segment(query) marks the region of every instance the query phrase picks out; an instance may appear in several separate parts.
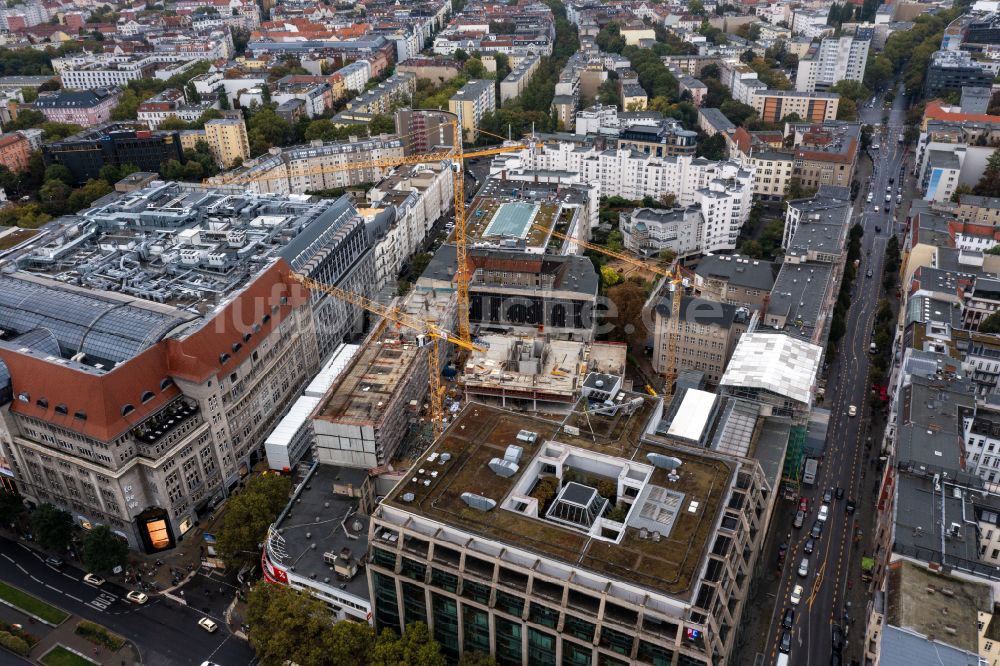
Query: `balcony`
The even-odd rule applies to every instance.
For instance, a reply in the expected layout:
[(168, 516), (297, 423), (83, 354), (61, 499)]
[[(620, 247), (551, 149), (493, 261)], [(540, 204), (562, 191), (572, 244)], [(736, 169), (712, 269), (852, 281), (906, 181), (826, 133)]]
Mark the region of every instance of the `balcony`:
[(181, 398), (169, 404), (162, 410), (144, 421), (132, 430), (132, 434), (139, 443), (148, 445), (154, 444), (197, 415), (199, 411), (198, 407)]

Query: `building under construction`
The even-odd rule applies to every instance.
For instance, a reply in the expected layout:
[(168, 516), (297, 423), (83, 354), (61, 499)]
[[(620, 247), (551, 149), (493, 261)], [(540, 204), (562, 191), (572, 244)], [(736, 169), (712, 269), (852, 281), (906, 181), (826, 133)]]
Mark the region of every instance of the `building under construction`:
[(487, 335), (478, 339), (487, 347), (486, 351), (474, 353), (466, 363), (460, 379), (466, 398), (509, 408), (551, 412), (567, 412), (579, 398), (587, 375), (591, 372), (620, 376), (624, 374), (627, 346), (615, 343), (587, 343), (528, 336), (522, 337)]

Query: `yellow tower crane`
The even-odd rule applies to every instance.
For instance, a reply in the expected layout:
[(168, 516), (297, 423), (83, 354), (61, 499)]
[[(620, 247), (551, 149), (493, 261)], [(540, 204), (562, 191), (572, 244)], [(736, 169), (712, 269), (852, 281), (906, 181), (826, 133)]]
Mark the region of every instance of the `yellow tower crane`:
[(555, 237), (575, 244), (579, 246), (614, 258), (641, 269), (647, 270), (666, 279), (668, 287), (671, 291), (672, 306), (668, 332), (668, 356), (666, 365), (664, 394), (667, 399), (671, 397), (677, 376), (677, 341), (680, 334), (680, 321), (681, 301), (686, 279), (685, 270), (676, 259), (668, 270), (648, 263), (630, 255), (574, 238), (537, 224), (532, 226)]
[[(404, 165), (450, 161), (453, 174), (453, 190), (455, 211), (456, 281), (458, 316), (458, 338), (471, 345), (471, 330), (469, 322), (469, 279), (466, 255), (467, 247), (464, 183), (464, 160), (480, 157), (520, 151), (526, 148), (541, 148), (542, 144), (528, 141), (510, 145), (464, 152), (462, 145), (462, 127), (452, 120), (451, 125), (455, 143), (452, 147), (418, 155), (392, 157), (330, 165), (324, 165), (295, 170), (294, 177), (300, 177), (355, 170), (396, 167)], [(223, 180), (221, 184), (244, 184), (270, 179), (266, 173), (254, 174), (248, 172)]]
[(435, 438), (443, 432), (445, 414), (443, 401), (445, 390), (441, 382), (441, 373), (439, 341), (447, 341), (463, 349), (474, 351), (485, 351), (484, 347), (461, 339), (450, 332), (434, 323), (426, 321), (372, 300), (360, 294), (318, 281), (301, 274), (292, 273), (292, 278), (308, 289), (324, 292), (338, 299), (358, 306), (400, 326), (412, 329), (419, 335), (428, 338), (428, 368), (429, 402), (433, 429)]

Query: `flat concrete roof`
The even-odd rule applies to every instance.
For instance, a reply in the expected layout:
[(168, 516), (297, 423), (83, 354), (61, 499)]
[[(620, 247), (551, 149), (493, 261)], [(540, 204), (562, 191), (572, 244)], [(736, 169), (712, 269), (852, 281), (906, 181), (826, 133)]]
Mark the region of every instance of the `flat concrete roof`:
[(690, 388), (683, 397), (678, 413), (679, 418), (675, 417), (667, 431), (668, 435), (689, 440), (698, 441), (709, 423), (717, 397), (714, 393)]

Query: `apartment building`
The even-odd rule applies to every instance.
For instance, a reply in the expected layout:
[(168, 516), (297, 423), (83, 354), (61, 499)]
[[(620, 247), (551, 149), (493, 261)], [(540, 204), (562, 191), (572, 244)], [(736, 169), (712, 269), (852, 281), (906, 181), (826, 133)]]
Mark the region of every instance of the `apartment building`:
[(140, 103), (137, 112), (137, 120), (151, 129), (156, 129), (167, 119), (172, 117), (188, 122), (197, 121), (205, 111), (215, 106), (215, 100), (209, 100), (196, 103), (188, 103), (183, 92), (177, 89), (168, 89)]
[(760, 309), (773, 288), (778, 269), (778, 265), (771, 262), (735, 255), (709, 255), (700, 259), (696, 268), (692, 287), (694, 294), (706, 299), (752, 309)]
[(242, 163), (249, 158), (249, 146), (245, 123), (242, 118), (223, 118), (210, 120), (205, 123), (205, 138), (211, 152), (217, 164), (226, 169)]
[(818, 46), (814, 45), (806, 56), (799, 61), (794, 90), (805, 92), (823, 91), (842, 80), (863, 81), (871, 41), (848, 36), (828, 37), (821, 40)]
[(732, 161), (716, 162), (686, 155), (657, 158), (631, 149), (600, 150), (590, 145), (581, 146), (565, 141), (547, 144), (543, 148), (497, 157), (490, 168), (494, 174), (506, 169), (520, 168), (577, 173), (582, 182), (599, 182), (602, 196), (619, 196), (635, 200), (648, 196), (658, 199), (667, 194), (673, 194), (679, 206), (699, 204), (705, 212), (719, 204), (736, 214), (729, 225), (713, 225), (712, 239), (705, 239), (706, 243), (727, 242), (735, 224), (737, 231), (749, 213), (752, 194), (753, 173)]
[[(587, 396), (559, 423), (476, 403), (469, 403), (446, 432), (414, 466), (416, 482), (408, 475), (373, 512), (369, 533), (370, 555), (367, 572), (376, 628), (397, 630), (416, 619), (425, 622), (449, 659), (474, 651), (492, 654), (499, 664), (548, 663), (651, 663), (705, 665), (730, 658), (773, 496), (756, 460), (724, 457), (715, 452), (677, 447), (652, 433), (660, 419), (659, 401), (619, 389), (620, 379), (610, 375), (588, 376)], [(605, 396), (613, 405), (602, 413), (586, 407), (587, 402)], [(603, 512), (617, 498), (615, 510)]]
[(117, 106), (121, 91), (117, 88), (99, 89), (85, 90), (62, 90), (55, 92), (40, 94), (33, 104), (33, 108), (44, 114), (49, 121), (67, 123), (88, 127), (107, 122), (110, 118), (112, 110)]
[(296, 192), (330, 189), (380, 181), (386, 169), (365, 166), (353, 167), (358, 163), (363, 164), (385, 158), (398, 158), (404, 155), (404, 142), (400, 139), (384, 135), (376, 138), (324, 143), (317, 141), (310, 145), (287, 148), (247, 161), (240, 167), (209, 179), (209, 183), (214, 185), (237, 184), (249, 191), (261, 193), (290, 194)]
[(437, 147), (448, 146), (455, 146), (458, 123), (458, 119), (455, 115), (445, 111), (420, 109), (400, 108), (394, 115), (396, 133), (405, 143), (405, 155), (425, 154)]
[(644, 256), (654, 256), (664, 250), (671, 250), (680, 258), (701, 253), (702, 249), (701, 241), (704, 221), (697, 205), (680, 208), (662, 209), (638, 208), (620, 215), (619, 227), (622, 232), (624, 245), (630, 252)]
[(6, 134), (0, 134), (0, 163), (13, 173), (20, 173), (29, 167), (30, 157), (33, 151), (30, 140), (18, 132)]
[(452, 96), (449, 101), (449, 111), (456, 115), (462, 128), (465, 141), (469, 143), (475, 142), (478, 137), (478, 127), (483, 117), (496, 110), (496, 101), (495, 82), (491, 80), (471, 80)]
[[(724, 303), (685, 295), (681, 296), (680, 311), (677, 315), (673, 312), (672, 292), (668, 287), (652, 298), (656, 303), (653, 309), (653, 345), (652, 366), (657, 373), (666, 374), (670, 357), (669, 350), (672, 340), (674, 345), (676, 371), (692, 370), (702, 373), (709, 385), (716, 385), (722, 378), (737, 341), (746, 330), (750, 320), (750, 309)], [(673, 322), (676, 315), (680, 319)]]
[(537, 70), (540, 62), (540, 57), (536, 55), (529, 55), (521, 60), (500, 83), (500, 101), (501, 105), (507, 101), (516, 98), (521, 94), (532, 78)]
[(757, 90), (753, 95), (751, 105), (759, 113), (762, 120), (769, 123), (780, 123), (785, 117), (795, 114), (803, 121), (821, 123), (827, 120), (835, 120), (839, 106), (840, 95), (836, 93), (805, 93), (794, 91), (770, 90)]

